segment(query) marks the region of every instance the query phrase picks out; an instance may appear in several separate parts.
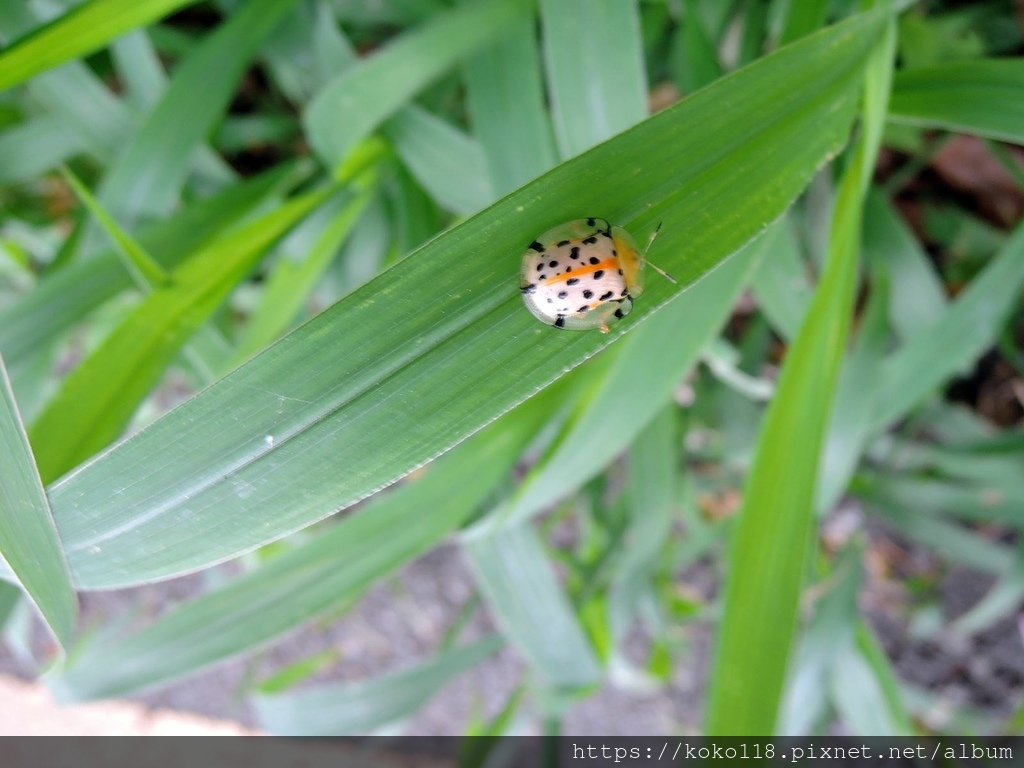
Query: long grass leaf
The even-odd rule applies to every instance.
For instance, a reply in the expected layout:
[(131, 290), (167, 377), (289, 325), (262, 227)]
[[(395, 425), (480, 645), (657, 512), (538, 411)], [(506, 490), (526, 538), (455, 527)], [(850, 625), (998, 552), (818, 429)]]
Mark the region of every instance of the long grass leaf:
[(725, 612), (719, 634), (707, 731), (714, 735), (774, 734), (784, 678), (796, 628), (798, 605), (813, 524), (813, 502), (824, 434), (853, 308), (862, 206), (878, 148), (890, 80), (895, 37), (894, 20), (890, 20), (870, 60), (864, 98), (865, 125), (854, 156), (842, 179), (836, 203), (825, 269), (804, 322), (787, 353), (776, 392), (761, 429), (754, 464), (745, 489), (743, 509), (733, 537), (725, 595)]
[[(104, 302), (132, 285), (132, 280), (115, 251), (105, 251), (89, 259), (66, 265), (42, 278), (33, 291), (0, 312), (0, 350), (8, 361), (15, 390), (19, 391), (17, 371), (28, 363), (40, 349), (45, 349), (60, 334)], [(172, 269), (190, 254), (282, 194), (306, 175), (307, 171), (292, 165), (285, 165), (232, 187), (213, 197), (191, 205), (166, 221), (143, 229), (138, 236), (139, 244), (155, 257), (165, 269)]]
[(295, 319), (318, 278), (322, 275), (356, 224), (375, 193), (375, 188), (370, 184), (345, 202), (331, 217), (301, 262), (284, 255), (276, 264), (267, 283), (259, 306), (251, 318), (235, 351), (229, 369), (241, 363), (280, 337)]
[(165, 216), (173, 209), (190, 169), (189, 160), (227, 108), (242, 74), (263, 41), (295, 0), (250, 0), (204, 40), (179, 67), (160, 101), (108, 171), (100, 185), (97, 197), (123, 227), (132, 229), (141, 218)]
[(478, 586), (505, 632), (530, 665), (549, 685), (570, 689), (595, 683), (600, 678), (600, 669), (595, 652), (580, 624), (536, 533), (528, 523), (506, 528), (486, 536), (464, 537), (463, 546), (473, 567)]
[(68, 125), (59, 117), (47, 116), (33, 119), (7, 129), (0, 134), (0, 183), (26, 181), (46, 172), (60, 163), (85, 151), (88, 145), (81, 135)]
[(407, 34), (336, 77), (316, 97), (305, 112), (304, 125), (311, 144), (324, 162), (331, 168), (337, 166), (357, 143), (405, 104), (420, 90), (468, 55), (501, 33), (505, 27), (527, 12), (529, 4), (520, 0), (489, 0), (463, 7), (438, 16), (422, 28)]
[(256, 695), (254, 705), (261, 726), (271, 733), (289, 736), (365, 735), (414, 713), (448, 682), (486, 659), (500, 649), (503, 643), (500, 637), (489, 637), (474, 643), (446, 651), (417, 666), (362, 682), (325, 685), (305, 691)]
[(322, 533), (213, 592), (181, 605), (145, 629), (123, 638), (86, 641), (48, 679), (48, 685), (62, 702), (125, 695), (167, 683), (271, 642), (338, 604), (356, 598), (375, 581), (438, 543), (474, 511), (502, 479), (557, 401), (557, 393), (549, 389), (551, 395), (526, 402), (424, 469), (424, 475), (385, 495)]
[(74, 636), (77, 608), (69, 570), (41, 481), (37, 471), (2, 357), (0, 357), (0, 454), (3, 458), (3, 470), (0, 474), (0, 554), (37, 607), (58, 640), (66, 648)]
[(467, 103), (474, 131), (484, 149), (494, 189), (500, 194), (505, 194), (551, 168), (557, 160), (552, 129), (546, 106), (541, 73), (539, 45), (533, 19), (522, 19), (508, 25), (501, 37), (485, 49), (468, 60), (465, 67)]
[(871, 422), (874, 430), (880, 431), (918, 404), (946, 380), (968, 366), (991, 345), (1006, 317), (1012, 310), (1024, 280), (1024, 224), (1022, 224), (986, 267), (957, 297), (939, 319), (886, 358), (879, 371), (878, 400)]
[(62, 63), (83, 56), (103, 46), (125, 32), (151, 23), (181, 7), (191, 4), (196, 0), (91, 0), (80, 5), (62, 16), (35, 30), (0, 52), (0, 92)]
[(643, 119), (647, 112), (646, 96), (647, 92), (638, 12), (635, 0), (540, 0), (543, 31), (543, 45), (556, 139), (562, 158), (574, 156)]
[(323, 201), (329, 190), (305, 195), (199, 251), (172, 273), (169, 284), (147, 297), (90, 356), (75, 369), (62, 384), (61, 389), (29, 430), (42, 477), (52, 481), (107, 445), (121, 432), (136, 408), (184, 344), (271, 245), (307, 213)]
[[(482, 213), (439, 236), (171, 414), (51, 488), (51, 502), (78, 586), (97, 587), (151, 580), (209, 565), (306, 525), (360, 499), (444, 451), (615, 340), (744, 245), (784, 211), (817, 167), (847, 139), (866, 52), (880, 29), (881, 17), (870, 13), (813, 36), (715, 84), (514, 192)], [(639, 237), (663, 220), (658, 262), (680, 281), (652, 281), (631, 314), (608, 334), (563, 333), (539, 324), (523, 307), (515, 280), (524, 248), (545, 228), (590, 212), (632, 227)]]
[(1024, 142), (1024, 59), (981, 59), (944, 63), (932, 67), (903, 70), (894, 79), (890, 119), (914, 125), (944, 128), (1020, 144)]
[(811, 301), (813, 291), (807, 273), (807, 265), (801, 255), (799, 246), (791, 221), (783, 224), (772, 251), (761, 259), (752, 279), (752, 288), (762, 311), (775, 330), (789, 340), (795, 336)]
[(394, 144), (396, 152), (414, 177), (437, 202), (453, 213), (468, 215), (478, 212), (493, 200), (494, 194), (482, 148), (477, 141), (446, 121), (418, 107), (410, 106), (401, 110), (384, 125), (383, 132)]

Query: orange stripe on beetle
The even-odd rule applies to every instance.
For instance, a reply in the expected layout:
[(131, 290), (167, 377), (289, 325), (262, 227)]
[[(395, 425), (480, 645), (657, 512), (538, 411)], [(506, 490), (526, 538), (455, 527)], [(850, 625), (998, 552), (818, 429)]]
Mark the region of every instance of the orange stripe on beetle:
[(544, 283), (548, 285), (580, 278), (586, 275), (611, 270), (617, 270), (621, 267), (617, 258), (611, 258), (593, 264), (589, 264), (555, 276), (547, 278)]

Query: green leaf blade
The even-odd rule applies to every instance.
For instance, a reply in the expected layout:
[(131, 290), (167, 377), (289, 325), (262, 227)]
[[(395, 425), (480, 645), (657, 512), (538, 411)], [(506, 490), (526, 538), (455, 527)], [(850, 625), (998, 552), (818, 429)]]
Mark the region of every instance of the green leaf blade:
[(307, 194), (198, 252), (171, 275), (169, 284), (146, 298), (95, 351), (72, 372), (30, 430), (42, 476), (53, 480), (107, 445), (118, 436), (137, 407), (184, 344), (265, 251), (278, 238), (324, 199), (326, 192)]
[[(847, 140), (864, 58), (882, 19), (870, 13), (809, 38), (727, 78), (539, 178), (421, 248), (171, 414), (51, 488), (51, 500), (78, 584), (89, 589), (156, 579), (210, 565), (305, 526), (381, 488), (455, 444), (615, 340), (745, 244), (780, 215), (803, 188), (815, 169)], [(586, 210), (632, 227), (638, 237), (665, 220), (659, 240), (660, 264), (679, 279), (679, 285), (653, 280), (632, 314), (608, 334), (560, 333), (538, 323), (523, 308), (515, 280), (524, 247), (544, 228), (576, 217)]]
[(543, 44), (556, 138), (562, 157), (572, 157), (641, 120), (647, 114), (646, 87), (638, 11), (634, 0), (540, 0), (544, 35)]
[(77, 604), (68, 567), (45, 493), (36, 468), (3, 360), (0, 357), (0, 453), (4, 458), (3, 471), (0, 475), (0, 553), (39, 610), (61, 645), (68, 647), (74, 635), (77, 612)]
[(337, 76), (323, 89), (306, 110), (303, 120), (309, 140), (319, 156), (333, 170), (358, 142), (410, 100), (416, 93), (458, 62), (501, 33), (505, 26), (515, 21), (530, 6), (522, 0), (491, 0), (463, 7), (435, 19), (424, 27), (407, 35)]
[(399, 720), (417, 711), (446, 683), (480, 663), (500, 649), (503, 643), (499, 637), (489, 637), (474, 643), (443, 652), (418, 666), (362, 682), (328, 685), (300, 692), (258, 695), (254, 702), (260, 723), (267, 730), (278, 735), (297, 736), (362, 735)]
[(528, 522), (483, 536), (470, 535), (464, 538), (463, 547), (473, 567), (480, 588), (505, 631), (529, 663), (549, 685), (570, 689), (593, 684), (600, 679), (601, 671), (595, 652), (558, 580), (537, 534)]
[(227, 108), (239, 80), (262, 42), (279, 22), (294, 0), (252, 0), (245, 4), (196, 48), (178, 69), (159, 102), (111, 167), (100, 186), (97, 197), (122, 226), (132, 230), (140, 218), (165, 216), (173, 209), (190, 170), (190, 159)]
[(802, 326), (787, 353), (774, 398), (765, 417), (758, 442), (754, 463), (745, 488), (743, 509), (732, 540), (724, 618), (720, 629), (707, 731), (713, 735), (774, 734), (786, 672), (797, 621), (799, 598), (813, 526), (813, 502), (824, 435), (850, 322), (856, 288), (858, 244), (863, 200), (878, 149), (877, 140), (885, 110), (877, 109), (887, 95), (895, 40), (894, 22), (890, 20), (869, 64), (865, 93), (866, 124), (852, 161), (846, 170), (837, 196), (825, 270)]
[(925, 68), (906, 70), (898, 73), (894, 81), (889, 119), (914, 125), (944, 128), (1020, 144), (1024, 142), (1024, 59), (987, 59), (952, 62)]
[(94, 51), (125, 32), (150, 23), (184, 6), (191, 4), (196, 0), (92, 0), (81, 5), (20, 39), (0, 53), (0, 92), (27, 80), (46, 70)]
[(424, 475), (385, 495), (324, 532), (215, 591), (180, 606), (145, 629), (123, 638), (88, 644), (76, 650), (67, 664), (49, 676), (48, 685), (62, 702), (126, 695), (164, 684), (262, 646), (342, 602), (355, 600), (375, 581), (438, 543), (483, 502), (507, 473), (548, 413), (553, 399), (546, 396), (527, 402), (424, 469)]

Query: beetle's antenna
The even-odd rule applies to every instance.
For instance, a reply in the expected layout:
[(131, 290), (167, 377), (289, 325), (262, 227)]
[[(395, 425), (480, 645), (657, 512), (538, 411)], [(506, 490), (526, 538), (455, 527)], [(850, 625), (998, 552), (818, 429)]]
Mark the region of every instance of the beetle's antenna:
[(677, 284), (676, 279), (666, 272), (646, 259), (646, 255), (658, 234), (662, 226), (662, 221), (658, 225), (649, 237), (647, 244), (644, 250), (644, 259), (649, 266), (661, 275), (674, 284)]

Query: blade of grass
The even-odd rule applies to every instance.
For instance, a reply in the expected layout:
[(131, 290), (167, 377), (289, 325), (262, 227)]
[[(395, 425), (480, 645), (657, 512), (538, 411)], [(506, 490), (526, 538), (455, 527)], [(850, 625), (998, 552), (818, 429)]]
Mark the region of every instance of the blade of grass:
[(980, 59), (945, 63), (934, 66), (901, 71), (894, 79), (890, 115), (890, 120), (927, 127), (939, 127), (1019, 144), (1024, 143), (1024, 58)]
[(888, 275), (890, 298), (889, 318), (894, 331), (901, 340), (908, 341), (927, 329), (941, 317), (945, 310), (948, 302), (942, 281), (916, 237), (881, 193), (874, 189), (869, 194), (865, 205), (864, 252), (865, 263), (874, 267), (882, 266)]
[(768, 30), (768, 18), (772, 4), (763, 0), (746, 0), (743, 15), (742, 35), (737, 60), (737, 66), (743, 66), (760, 57), (765, 49)]
[(564, 388), (526, 402), (424, 469), (424, 475), (377, 499), (325, 531), (211, 593), (181, 605), (146, 628), (124, 638), (85, 643), (71, 654), (67, 662), (48, 676), (47, 684), (61, 702), (125, 695), (158, 686), (261, 647), (338, 605), (358, 598), (372, 583), (434, 546), (466, 519), (506, 475), (538, 427), (546, 420)]
[(465, 69), (467, 103), (474, 131), (484, 149), (492, 183), (498, 194), (505, 194), (551, 168), (557, 160), (551, 123), (547, 112), (540, 68), (540, 55), (534, 20), (530, 18), (515, 21), (508, 25), (502, 35), (483, 51), (467, 61)]
[(278, 261), (268, 281), (260, 304), (248, 323), (228, 368), (234, 368), (280, 337), (289, 327), (296, 317), (314, 285), (329, 265), (376, 193), (376, 180), (366, 181), (354, 196), (344, 202), (327, 224), (302, 261), (298, 262), (286, 256)]
[(503, 644), (501, 638), (492, 636), (436, 655), (421, 665), (361, 682), (324, 685), (314, 689), (292, 693), (257, 694), (253, 701), (258, 720), (266, 731), (279, 735), (292, 736), (363, 735), (395, 722), (416, 712), (439, 690), (450, 681), (480, 663), (499, 650)]
[(831, 683), (832, 697), (842, 721), (856, 733), (889, 737), (917, 735), (917, 731), (902, 702), (898, 686), (884, 651), (879, 647), (871, 631), (862, 622), (858, 622), (855, 642), (844, 648), (834, 668)]
[(490, 181), (483, 152), (478, 142), (444, 120), (420, 108), (410, 106), (401, 110), (384, 125), (383, 132), (395, 145), (395, 150), (410, 172), (438, 203), (453, 213), (467, 215), (478, 212), (495, 198)]
[(77, 604), (68, 567), (45, 493), (37, 471), (2, 357), (0, 357), (0, 454), (3, 458), (3, 471), (0, 475), (0, 554), (37, 607), (59, 643), (67, 649), (73, 639), (77, 612)]
[(894, 20), (889, 18), (880, 42), (871, 54), (864, 89), (864, 124), (860, 141), (842, 180), (836, 202), (825, 269), (801, 329), (788, 350), (774, 398), (765, 417), (744, 495), (743, 509), (733, 535), (725, 591), (725, 612), (719, 632), (707, 726), (708, 735), (774, 734), (781, 695), (796, 626), (799, 597), (812, 536), (814, 495), (823, 440), (853, 307), (857, 273), (857, 255), (863, 200), (874, 168), (889, 89), (895, 40)]
[(888, 281), (884, 273), (875, 276), (856, 340), (850, 353), (841, 364), (836, 394), (830, 417), (819, 469), (815, 498), (815, 508), (820, 516), (832, 509), (846, 490), (870, 438), (870, 416), (876, 404), (877, 370), (884, 356), (889, 338), (886, 316), (889, 302)]
[(774, 329), (786, 339), (792, 339), (797, 333), (811, 300), (813, 291), (807, 275), (807, 266), (801, 254), (792, 222), (788, 220), (780, 226), (781, 231), (770, 251), (760, 260), (752, 278), (752, 287), (760, 307)]
[(118, 436), (137, 407), (190, 336), (208, 318), (238, 281), (245, 277), (267, 248), (330, 194), (330, 188), (296, 198), (275, 211), (198, 251), (172, 273), (170, 283), (147, 297), (90, 356), (65, 379), (59, 392), (31, 426), (30, 435), (42, 477), (52, 481), (107, 445)]
[(921, 477), (872, 473), (863, 473), (857, 477), (856, 489), (873, 500), (885, 503), (889, 506), (902, 508), (925, 516), (939, 510), (962, 519), (984, 523), (997, 522), (1017, 528), (1024, 528), (1024, 494), (1006, 494), (991, 486)]
[[(478, 211), (493, 200), (494, 194), (489, 180), (480, 146), (474, 139), (443, 119), (414, 104), (399, 109), (383, 126), (383, 132), (395, 146), (395, 150), (409, 171), (437, 202), (452, 212), (469, 215)], [(350, 42), (345, 38), (329, 11), (322, 6), (314, 32), (318, 67), (339, 77), (357, 67), (359, 59)]]
[(996, 622), (1009, 616), (1015, 616), (1024, 597), (1024, 547), (1019, 540), (1015, 558), (1009, 571), (1001, 575), (999, 579), (983, 598), (953, 622), (952, 629), (957, 632), (969, 635), (983, 631)]
[[(48, 116), (61, 119), (62, 123), (85, 143), (90, 153), (101, 159), (113, 157), (132, 130), (132, 116), (130, 111), (93, 73), (84, 63), (72, 61), (58, 69), (41, 74), (25, 84), (26, 91)], [(0, 3), (0, 37), (10, 42), (39, 26), (39, 18), (29, 3)]]
[(60, 117), (47, 116), (32, 119), (0, 133), (0, 183), (22, 182), (35, 178), (61, 163), (84, 152), (88, 145), (81, 135), (68, 127)]
[(820, 28), (824, 23), (829, 4), (827, 0), (791, 0), (787, 3), (778, 45), (782, 46), (790, 43)]
[(682, 28), (677, 33), (672, 54), (672, 61), (676, 62), (674, 79), (684, 94), (689, 94), (712, 82), (722, 75), (722, 66), (719, 60), (717, 48), (706, 27), (699, 11), (700, 7), (699, 0), (684, 0), (683, 6), (686, 12)]
[(635, 440), (630, 452), (628, 496), (629, 526), (624, 539), (624, 545), (617, 557), (615, 572), (608, 596), (608, 608), (611, 630), (617, 644), (623, 643), (632, 623), (640, 609), (642, 595), (652, 588), (652, 581), (660, 566), (661, 555), (670, 537), (679, 493), (680, 441), (675, 417), (678, 406), (670, 402), (662, 408)]
[(872, 432), (879, 432), (909, 411), (936, 390), (943, 382), (968, 366), (991, 345), (1015, 304), (1021, 286), (1024, 282), (1024, 223), (1018, 227), (1002, 249), (976, 278), (957, 297), (937, 321), (889, 356), (879, 370), (878, 397), (871, 424)]
[(27, 80), (48, 69), (95, 51), (129, 30), (148, 25), (184, 6), (192, 4), (196, 0), (92, 0), (78, 6), (62, 16), (34, 30), (0, 52), (0, 91)]
[[(137, 240), (123, 230), (81, 182), (67, 168), (61, 168), (62, 175), (72, 188), (75, 194), (101, 225), (123, 258), (126, 269), (132, 276), (137, 286), (146, 294), (169, 283), (171, 278), (163, 266), (146, 251)], [(195, 337), (185, 348), (185, 354), (200, 376), (203, 383), (208, 383), (213, 380), (214, 374), (220, 367), (220, 361), (228, 357), (229, 343), (211, 325), (205, 324), (197, 329)]]
[(555, 135), (562, 158), (573, 157), (642, 120), (647, 114), (647, 89), (639, 18), (635, 0), (540, 0), (543, 35), (543, 48)]
[[(107, 251), (86, 260), (67, 265), (45, 276), (31, 293), (0, 312), (0, 349), (10, 365), (17, 392), (18, 385), (17, 369), (26, 364), (39, 349), (45, 349), (57, 336), (98, 306), (121, 291), (131, 287), (132, 282), (115, 251)], [(284, 166), (256, 177), (207, 200), (192, 205), (165, 222), (143, 230), (138, 237), (141, 246), (158, 258), (165, 269), (172, 269), (188, 255), (286, 191), (305, 176), (306, 172), (295, 166)]]
[(190, 170), (190, 159), (225, 111), (235, 92), (238, 81), (266, 36), (272, 31), (294, 0), (250, 0), (205, 39), (178, 68), (159, 102), (110, 168), (99, 186), (98, 199), (120, 224), (131, 231), (141, 218), (165, 216), (173, 209)]
[(909, 512), (901, 508), (887, 504), (883, 498), (872, 496), (864, 496), (882, 515), (884, 520), (902, 533), (926, 546), (930, 547), (949, 559), (986, 573), (1002, 575), (1012, 568), (1015, 557), (1013, 550), (1006, 545), (998, 544), (968, 530), (938, 514), (924, 515)]
[(463, 548), (473, 568), (479, 588), (504, 631), (534, 670), (549, 684), (557, 688), (571, 689), (592, 684), (599, 680), (601, 672), (594, 650), (582, 628), (537, 535), (528, 522), (514, 527), (507, 527), (486, 536), (471, 536), (463, 539)]
[(0, 637), (3, 637), (6, 633), (8, 621), (12, 618), (18, 605), (22, 594), (21, 590), (12, 584), (5, 581), (0, 581)]
[(166, 87), (166, 75), (158, 54), (145, 30), (136, 30), (120, 37), (113, 41), (110, 47), (110, 52), (119, 78), (123, 83), (125, 98), (132, 106), (141, 111), (147, 111), (155, 107)]
[[(763, 230), (799, 193), (815, 168), (847, 139), (866, 52), (880, 29), (882, 17), (870, 13), (811, 37), (720, 81), (575, 160), (565, 163), (433, 240), (183, 406), (51, 488), (51, 501), (78, 585), (91, 588), (151, 580), (209, 565), (305, 526), (369, 494), (444, 451), (620, 337)], [(639, 237), (663, 220), (658, 259), (680, 282), (653, 281), (631, 314), (608, 334), (562, 333), (539, 324), (523, 308), (515, 280), (523, 249), (542, 230), (588, 210), (629, 226)]]
[(71, 187), (76, 196), (103, 227), (117, 247), (117, 253), (123, 256), (125, 266), (139, 287), (152, 288), (163, 286), (168, 282), (168, 275), (163, 266), (150, 256), (140, 244), (119, 226), (85, 186), (67, 167), (61, 169), (61, 175)]
[(803, 636), (790, 673), (783, 707), (780, 713), (779, 735), (792, 736), (813, 735), (828, 721), (830, 700), (828, 683), (834, 674), (837, 662), (842, 653), (854, 643), (855, 626), (858, 619), (858, 595), (863, 583), (864, 574), (861, 562), (863, 546), (848, 546), (837, 558), (837, 563), (820, 585), (829, 589), (813, 603), (813, 614)]
[(502, 33), (506, 26), (528, 11), (529, 3), (522, 0), (490, 0), (437, 15), (425, 26), (403, 36), (336, 77), (319, 93), (306, 110), (303, 120), (307, 135), (315, 151), (329, 168), (335, 168), (356, 144), (413, 97), (416, 93), (456, 64), (460, 60)]

